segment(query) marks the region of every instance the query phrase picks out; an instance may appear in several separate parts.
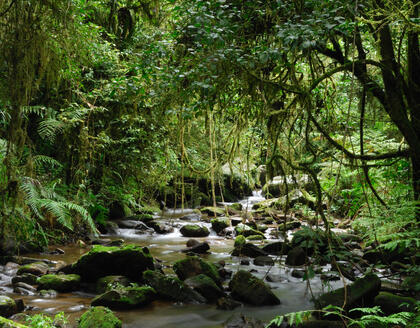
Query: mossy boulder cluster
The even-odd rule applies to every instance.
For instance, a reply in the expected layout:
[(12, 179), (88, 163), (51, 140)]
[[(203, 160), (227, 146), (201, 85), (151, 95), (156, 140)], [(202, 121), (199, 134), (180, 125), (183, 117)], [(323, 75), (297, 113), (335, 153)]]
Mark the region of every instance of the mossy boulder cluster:
[(94, 281), (105, 276), (114, 275), (122, 275), (134, 281), (141, 281), (142, 273), (146, 270), (154, 268), (154, 261), (149, 251), (145, 246), (144, 248), (134, 245), (129, 245), (118, 247), (111, 247), (96, 245), (89, 252), (81, 256), (77, 262), (73, 264), (72, 269), (73, 272), (79, 274), (84, 281)]
[(221, 282), (221, 278), (215, 265), (209, 262), (207, 262), (196, 256), (190, 256), (186, 258), (178, 261), (174, 263), (173, 268), (178, 277), (182, 280), (199, 275), (199, 274), (203, 274), (211, 278), (216, 284), (220, 286)]

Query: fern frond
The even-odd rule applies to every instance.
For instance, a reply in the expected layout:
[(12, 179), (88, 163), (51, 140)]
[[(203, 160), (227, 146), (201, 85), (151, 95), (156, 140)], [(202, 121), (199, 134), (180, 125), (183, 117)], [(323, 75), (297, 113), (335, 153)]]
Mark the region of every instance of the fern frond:
[(37, 155), (32, 158), (36, 166), (47, 165), (51, 167), (52, 168), (58, 168), (62, 167), (62, 164), (53, 158), (48, 156), (42, 155)]
[(70, 202), (62, 202), (63, 206), (65, 206), (69, 211), (73, 211), (79, 214), (84, 222), (88, 224), (88, 225), (92, 231), (92, 232), (96, 233), (97, 230), (93, 220), (91, 216), (87, 210), (83, 207), (74, 203)]
[(65, 227), (73, 231), (73, 227), (71, 214), (67, 207), (61, 202), (58, 202), (54, 200), (48, 199), (39, 199), (38, 202), (39, 206), (55, 216), (56, 220)]
[(57, 134), (62, 132), (64, 130), (65, 126), (64, 122), (51, 118), (41, 121), (38, 128), (38, 133), (42, 139), (47, 140), (51, 142), (54, 142)]

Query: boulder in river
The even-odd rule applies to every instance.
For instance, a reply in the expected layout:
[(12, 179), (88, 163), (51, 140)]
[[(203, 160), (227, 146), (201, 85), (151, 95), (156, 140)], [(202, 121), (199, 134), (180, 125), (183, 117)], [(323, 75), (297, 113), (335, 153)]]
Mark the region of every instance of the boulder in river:
[(243, 304), (235, 300), (230, 297), (220, 297), (216, 302), (217, 309), (222, 310), (232, 310), (240, 306)]
[(156, 271), (148, 270), (143, 273), (143, 278), (147, 284), (155, 289), (159, 297), (169, 300), (178, 302), (191, 303), (205, 303), (206, 299), (200, 294), (189, 287), (182, 281), (176, 277), (164, 275), (163, 273)]
[(205, 207), (200, 210), (201, 212), (202, 213), (212, 217), (221, 216), (225, 215), (225, 209), (217, 207)]
[(119, 286), (129, 287), (127, 286), (129, 286), (131, 282), (130, 281), (127, 277), (118, 275), (113, 275), (109, 276), (106, 276), (101, 278), (97, 280), (96, 285), (96, 292), (100, 294), (113, 289)]
[(207, 253), (210, 249), (210, 247), (208, 243), (206, 242), (202, 242), (204, 243), (199, 243), (187, 248), (182, 250), (182, 252), (186, 253), (190, 253), (188, 252), (199, 254), (203, 254)]
[(48, 289), (52, 289), (61, 292), (68, 292), (76, 290), (79, 288), (80, 282), (81, 279), (79, 275), (75, 274), (49, 274), (41, 276), (37, 280), (38, 286), (38, 290)]
[(188, 225), (184, 225), (180, 230), (181, 234), (185, 237), (205, 237), (209, 235), (210, 233), (207, 227), (194, 224), (186, 224)]
[(233, 277), (229, 284), (229, 287), (231, 291), (231, 296), (235, 299), (249, 304), (256, 305), (276, 305), (280, 304), (280, 301), (276, 295), (274, 295), (269, 286), (265, 284), (262, 280), (252, 275), (249, 271), (239, 270)]
[(152, 302), (155, 298), (156, 294), (155, 290), (151, 287), (147, 286), (140, 287), (120, 287), (106, 292), (94, 298), (91, 303), (92, 306), (105, 306), (111, 309), (131, 309), (145, 306)]
[(404, 312), (415, 312), (415, 307), (416, 301), (414, 298), (408, 297), (399, 296), (388, 292), (381, 292), (374, 298), (374, 305), (379, 306), (386, 315), (390, 315), (395, 313)]
[(114, 314), (111, 310), (105, 307), (101, 306), (92, 307), (81, 316), (78, 322), (78, 328), (122, 328), (122, 322)]
[(112, 275), (123, 275), (135, 281), (139, 281), (143, 271), (154, 268), (154, 261), (147, 247), (142, 248), (142, 247), (135, 245), (127, 245), (120, 247), (107, 247), (98, 245), (93, 247), (89, 252), (81, 256), (77, 262), (73, 264), (72, 269), (73, 272), (79, 274), (83, 280), (90, 281), (94, 281), (101, 277)]
[(201, 274), (204, 274), (211, 278), (216, 284), (220, 285), (221, 279), (216, 266), (212, 263), (205, 261), (200, 258), (196, 256), (190, 256), (174, 263), (173, 268), (178, 277), (182, 280)]
[(262, 248), (262, 250), (271, 255), (283, 255), (287, 254), (290, 250), (291, 249), (289, 245), (287, 243), (280, 241), (276, 242), (264, 245)]
[(12, 284), (15, 284), (21, 282), (31, 285), (35, 285), (38, 277), (36, 275), (29, 273), (24, 273), (21, 275), (19, 275), (12, 278)]
[(172, 233), (174, 230), (174, 228), (170, 225), (155, 221), (152, 221), (147, 223), (148, 226), (154, 229), (156, 233), (161, 234), (165, 234)]
[(0, 295), (0, 316), (5, 317), (9, 317), (17, 313), (18, 311), (18, 307), (14, 299), (4, 295)]
[(261, 266), (272, 266), (274, 265), (274, 261), (271, 257), (267, 256), (259, 256), (254, 259), (254, 265)]
[(246, 256), (250, 257), (255, 258), (259, 256), (267, 256), (268, 254), (260, 248), (257, 246), (251, 243), (247, 243), (243, 245), (238, 247), (235, 247), (233, 251), (232, 252), (232, 256)]
[(346, 311), (355, 307), (367, 307), (372, 305), (375, 297), (378, 295), (381, 285), (380, 279), (374, 274), (367, 274), (365, 277), (358, 279), (353, 283), (346, 286), (346, 291), (344, 288), (340, 288), (322, 295), (317, 299), (315, 301), (316, 308), (321, 309), (329, 305), (341, 307), (345, 304), (345, 309)]
[(230, 222), (229, 219), (225, 218), (215, 218), (211, 220), (212, 229), (218, 234), (224, 230), (226, 228), (230, 226)]
[(216, 283), (209, 277), (203, 274), (200, 274), (189, 278), (184, 281), (185, 284), (196, 291), (202, 295), (210, 302), (216, 301), (220, 297), (224, 296), (224, 293), (220, 287), (216, 285)]
[(251, 317), (246, 316), (241, 313), (237, 313), (233, 315), (224, 323), (223, 328), (263, 328), (266, 326), (259, 320), (255, 319)]
[(45, 263), (40, 261), (41, 262), (28, 263), (30, 264), (22, 265), (18, 270), (16, 274), (21, 275), (25, 273), (29, 273), (38, 276), (44, 275), (48, 272), (49, 268), (48, 264)]
[(253, 235), (262, 235), (263, 237), (263, 233), (262, 232), (252, 228), (246, 224), (240, 223), (235, 228), (236, 235), (242, 235), (246, 237)]
[(304, 264), (305, 264), (307, 257), (305, 252), (303, 248), (299, 246), (294, 248), (289, 251), (286, 260), (286, 265), (293, 266), (300, 266)]

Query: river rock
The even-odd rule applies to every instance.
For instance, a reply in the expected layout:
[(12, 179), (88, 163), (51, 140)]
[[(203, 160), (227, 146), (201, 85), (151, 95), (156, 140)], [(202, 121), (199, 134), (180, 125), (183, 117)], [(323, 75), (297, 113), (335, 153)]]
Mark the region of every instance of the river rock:
[(241, 247), (246, 244), (246, 239), (243, 235), (240, 235), (236, 236), (234, 243), (234, 247)]
[(78, 328), (122, 328), (122, 322), (114, 314), (111, 310), (105, 307), (101, 306), (92, 307), (81, 316), (78, 322)]
[(292, 277), (296, 278), (301, 279), (305, 276), (305, 272), (304, 270), (300, 270), (296, 269), (294, 270), (293, 270), (291, 274), (292, 276)]
[[(346, 292), (343, 287), (322, 295), (317, 299), (315, 301), (316, 308), (321, 309), (329, 305), (341, 307), (344, 303), (346, 311), (355, 307), (368, 307), (372, 305), (374, 299), (379, 292), (381, 284), (380, 278), (373, 274), (367, 274), (365, 277), (358, 279), (353, 283), (346, 286), (347, 290)], [(345, 295), (347, 296), (345, 303), (344, 301)]]
[(183, 282), (179, 279), (175, 277), (171, 276), (167, 276), (160, 272), (151, 270), (148, 270), (143, 273), (143, 277), (146, 283), (155, 289), (159, 297), (169, 300), (178, 302), (191, 303), (205, 303), (206, 299), (200, 294), (189, 287)]
[(154, 221), (152, 221), (148, 223), (148, 226), (154, 229), (156, 233), (161, 234), (165, 234), (172, 233), (174, 230), (175, 229), (171, 226), (170, 225)]
[(131, 282), (127, 277), (118, 275), (113, 275), (109, 276), (106, 276), (101, 278), (97, 280), (96, 285), (96, 292), (99, 294), (104, 293), (107, 291), (114, 289), (119, 286), (127, 287), (129, 286)]
[(41, 290), (39, 291), (39, 295), (44, 298), (50, 298), (48, 299), (56, 298), (58, 295), (57, 291), (50, 289), (48, 290)]
[(274, 295), (269, 286), (265, 284), (262, 280), (252, 275), (249, 271), (239, 270), (233, 277), (229, 284), (229, 287), (231, 291), (231, 295), (234, 299), (248, 303), (254, 305), (276, 305), (281, 303), (277, 296)]
[(380, 292), (374, 299), (374, 306), (380, 306), (381, 310), (387, 315), (391, 315), (392, 314), (402, 312), (414, 312), (415, 308), (416, 300), (410, 297), (404, 297), (400, 296), (387, 292)]
[(220, 287), (216, 285), (216, 283), (209, 277), (203, 274), (200, 274), (189, 278), (184, 281), (185, 284), (202, 295), (210, 302), (216, 301), (216, 300), (224, 295), (224, 293)]
[(72, 266), (72, 270), (80, 275), (84, 281), (96, 281), (98, 278), (110, 275), (123, 275), (134, 281), (139, 281), (143, 271), (154, 268), (153, 259), (147, 247), (142, 248), (142, 247), (135, 245), (128, 245), (120, 247), (114, 247), (94, 246), (91, 251), (81, 256), (77, 262)]
[(291, 249), (289, 245), (287, 243), (280, 241), (279, 242), (275, 242), (268, 244), (264, 245), (262, 248), (262, 250), (271, 255), (283, 255), (287, 254), (290, 250)]
[(255, 245), (251, 243), (247, 243), (240, 247), (235, 247), (235, 248), (232, 252), (232, 256), (246, 256), (250, 257), (255, 258), (259, 256), (267, 256), (268, 254), (262, 250), (262, 249)]
[(210, 247), (208, 243), (206, 242), (202, 242), (204, 243), (199, 243), (195, 245), (182, 250), (182, 252), (186, 253), (190, 253), (188, 252), (199, 254), (203, 254), (207, 253), (210, 249)]
[(200, 258), (196, 256), (190, 256), (184, 259), (179, 260), (174, 263), (173, 268), (178, 277), (182, 280), (201, 274), (204, 274), (211, 278), (216, 284), (220, 286), (221, 279), (216, 266), (212, 263), (205, 261)]
[(29, 328), (29, 327), (18, 323), (11, 320), (9, 320), (0, 316), (0, 327), (3, 328)]
[(282, 223), (278, 225), (278, 230), (280, 231), (284, 231), (284, 230), (288, 231), (289, 230), (293, 230), (301, 227), (302, 223), (300, 221), (294, 220), (295, 221), (288, 222), (287, 221), (285, 225)]
[(264, 236), (262, 232), (252, 228), (245, 224), (241, 223), (236, 226), (235, 227), (235, 231), (236, 235), (242, 235), (246, 237), (253, 235), (260, 235)]
[(242, 305), (241, 304), (241, 303), (235, 300), (230, 297), (222, 297), (218, 299), (217, 298), (216, 305), (217, 309), (224, 310), (232, 310)]
[(209, 235), (210, 233), (207, 227), (194, 224), (186, 224), (188, 225), (184, 225), (180, 230), (181, 234), (185, 237), (205, 237)]
[(92, 300), (91, 305), (94, 306), (105, 306), (111, 309), (131, 309), (145, 306), (152, 302), (155, 298), (156, 294), (155, 290), (151, 287), (145, 286), (140, 287), (121, 287), (108, 291), (103, 294), (99, 295)]
[(215, 218), (211, 220), (212, 229), (218, 234), (231, 225), (229, 219), (225, 218)]
[(205, 207), (200, 210), (201, 212), (202, 213), (212, 217), (221, 216), (225, 215), (225, 211), (223, 208), (215, 207)]
[(120, 221), (116, 221), (116, 222), (120, 228), (129, 229), (134, 229), (143, 231), (147, 231), (150, 229), (144, 222), (132, 220), (118, 220)]
[(272, 266), (274, 265), (274, 261), (271, 257), (267, 256), (259, 256), (254, 259), (254, 265), (261, 266)]
[(46, 274), (48, 272), (49, 268), (48, 264), (47, 264), (43, 262), (33, 262), (35, 263), (31, 263), (21, 266), (18, 270), (16, 274), (21, 275), (25, 273), (29, 273), (37, 276), (41, 276)]
[(30, 285), (23, 282), (19, 282), (15, 284), (14, 283), (13, 290), (14, 292), (22, 295), (35, 295), (36, 293), (36, 288)]
[(19, 275), (12, 278), (12, 284), (16, 284), (20, 282), (22, 282), (31, 285), (35, 285), (38, 278), (39, 277), (35, 275), (30, 273), (24, 273), (21, 275)]
[(55, 290), (59, 292), (68, 292), (76, 290), (79, 288), (80, 282), (81, 279), (79, 275), (75, 274), (67, 274), (69, 275), (61, 274), (58, 275), (54, 274), (49, 274), (41, 276), (37, 280), (38, 286), (38, 290), (47, 289), (51, 289)]
[(294, 248), (289, 251), (286, 260), (286, 265), (293, 266), (300, 266), (305, 264), (307, 257), (303, 248), (298, 246)]
[(0, 316), (5, 317), (9, 317), (13, 315), (18, 312), (18, 307), (16, 303), (13, 299), (9, 297), (4, 295), (0, 295)]
[(224, 323), (223, 328), (263, 328), (266, 326), (259, 320), (257, 320), (251, 317), (246, 316), (241, 313), (237, 313), (233, 315)]
[(191, 213), (186, 215), (185, 215), (180, 218), (180, 220), (193, 221), (200, 221), (201, 217), (201, 214), (195, 213)]

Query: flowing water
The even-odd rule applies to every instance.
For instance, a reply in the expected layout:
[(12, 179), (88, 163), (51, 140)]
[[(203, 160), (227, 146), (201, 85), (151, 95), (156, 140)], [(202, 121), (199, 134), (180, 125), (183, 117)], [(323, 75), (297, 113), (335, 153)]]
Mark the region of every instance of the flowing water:
[[(209, 242), (211, 253), (204, 256), (205, 260), (216, 262), (224, 259), (227, 268), (234, 273), (240, 269), (252, 270), (255, 275), (263, 279), (268, 272), (277, 278), (278, 282), (266, 282), (271, 286), (273, 291), (281, 299), (281, 304), (277, 306), (266, 306), (260, 307), (244, 306), (231, 311), (224, 311), (216, 309), (215, 305), (204, 304), (200, 305), (182, 304), (176, 304), (169, 302), (156, 301), (144, 308), (133, 310), (116, 312), (123, 322), (123, 327), (160, 328), (209, 328), (222, 327), (224, 322), (235, 313), (243, 313), (266, 322), (270, 321), (276, 315), (313, 308), (311, 292), (316, 296), (329, 288), (337, 288), (342, 286), (342, 281), (330, 282), (330, 286), (324, 286), (318, 276), (310, 280), (310, 288), (306, 282), (291, 276), (292, 269), (283, 265), (285, 259), (280, 257), (274, 257), (275, 263), (274, 267), (252, 265), (241, 265), (239, 257), (233, 257), (229, 254), (233, 248), (233, 240), (216, 235), (210, 228), (210, 223), (201, 221), (200, 224), (206, 225), (212, 233), (207, 237), (194, 239)], [(164, 235), (153, 233), (137, 234), (135, 230), (129, 229), (120, 229), (116, 236), (104, 236), (108, 238), (123, 238), (126, 242), (148, 247), (153, 256), (162, 261), (165, 272), (172, 273), (171, 264), (185, 256), (180, 250), (185, 249), (188, 238), (183, 237), (179, 231), (180, 227), (188, 223), (194, 222), (194, 218), (186, 220), (181, 218), (185, 215), (194, 213), (192, 209), (182, 210), (169, 210), (155, 218), (174, 226), (174, 232)], [(48, 299), (37, 296), (29, 296), (11, 295), (16, 298), (23, 298), (26, 306), (30, 309), (29, 313), (37, 313), (41, 312), (52, 314), (63, 311), (68, 315), (73, 322), (85, 311), (94, 295), (85, 293), (71, 293), (69, 294), (59, 294), (57, 298)], [(64, 261), (70, 263), (75, 261), (88, 250), (72, 245), (61, 248), (66, 252), (62, 255), (52, 255), (32, 254), (31, 257), (45, 258)], [(250, 209), (253, 204), (263, 199), (260, 192), (254, 192), (254, 194), (241, 202), (246, 209)], [(5, 291), (11, 293), (10, 289), (3, 287)], [(323, 271), (328, 271), (329, 267), (324, 267)], [(276, 241), (268, 239), (265, 243)], [(254, 242), (260, 245), (264, 242)]]

